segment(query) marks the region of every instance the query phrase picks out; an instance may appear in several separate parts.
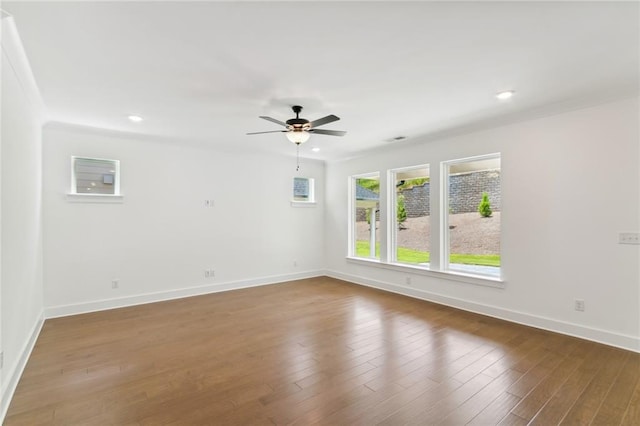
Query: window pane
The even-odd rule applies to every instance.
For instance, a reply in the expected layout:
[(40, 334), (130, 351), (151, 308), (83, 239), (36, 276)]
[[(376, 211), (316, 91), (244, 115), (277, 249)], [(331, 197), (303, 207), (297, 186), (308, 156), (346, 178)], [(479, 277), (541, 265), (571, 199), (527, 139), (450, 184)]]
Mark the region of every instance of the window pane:
[(307, 178), (298, 177), (294, 177), (293, 186), (293, 201), (303, 201), (313, 202), (313, 179)]
[(353, 192), (355, 199), (353, 202), (354, 209), (353, 214), (353, 231), (355, 240), (353, 246), (353, 255), (357, 257), (380, 259), (379, 210), (380, 186), (379, 174), (361, 178), (354, 178), (353, 182), (354, 186)]
[(430, 218), (430, 182), (428, 165), (398, 170), (393, 173), (393, 178), (396, 190), (394, 224), (395, 240), (395, 261), (403, 263), (415, 264), (429, 268)]
[(94, 194), (116, 194), (117, 182), (117, 160), (109, 160), (85, 158), (75, 158), (73, 163), (75, 182), (74, 180), (75, 189), (75, 193)]
[(500, 211), (501, 203), (500, 182), (501, 174), (499, 155), (470, 161), (448, 162), (448, 220), (445, 232), (448, 233), (448, 269), (466, 273), (500, 277)]

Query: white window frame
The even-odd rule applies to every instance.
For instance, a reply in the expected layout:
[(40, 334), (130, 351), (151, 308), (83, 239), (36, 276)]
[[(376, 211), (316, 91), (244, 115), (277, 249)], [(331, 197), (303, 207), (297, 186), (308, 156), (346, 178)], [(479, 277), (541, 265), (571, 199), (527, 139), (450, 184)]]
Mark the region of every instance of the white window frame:
[(466, 275), (502, 281), (502, 262), (500, 266), (500, 273), (499, 277), (481, 274), (467, 274), (454, 269), (450, 269), (450, 252), (449, 219), (449, 178), (450, 166), (463, 163), (486, 160), (497, 159), (501, 159), (501, 152), (445, 161), (441, 162), (440, 171), (440, 243), (439, 270), (446, 273), (461, 275)]
[[(382, 235), (381, 233), (380, 252), (380, 258), (362, 257), (358, 257), (356, 254), (356, 246), (355, 242), (356, 232), (356, 215), (357, 211), (356, 200), (356, 183), (358, 179), (371, 179), (376, 178), (379, 180), (380, 188), (379, 200), (378, 202), (380, 206), (380, 217), (378, 218), (383, 228), (382, 221), (382, 178), (383, 174), (380, 172), (370, 172), (366, 173), (349, 176), (348, 193), (349, 200), (348, 201), (349, 216), (348, 233), (349, 237), (348, 246), (348, 257), (369, 262), (379, 263), (383, 258)], [(383, 232), (381, 228), (379, 232)]]
[(431, 173), (431, 168), (429, 163), (425, 163), (420, 165), (396, 168), (388, 170), (387, 182), (388, 194), (387, 196), (390, 201), (388, 204), (388, 216), (390, 219), (390, 226), (388, 228), (388, 259), (390, 263), (401, 265), (407, 265), (414, 268), (418, 268), (427, 270), (431, 270), (431, 262), (429, 267), (400, 262), (397, 260), (397, 235), (398, 231), (397, 214), (397, 193), (396, 188), (397, 174), (403, 172), (409, 172), (414, 170), (427, 169), (429, 170), (429, 176)]
[[(500, 268), (500, 278), (492, 275), (471, 274), (444, 268), (445, 262), (442, 258), (446, 252), (448, 266), (448, 241), (449, 237), (444, 228), (448, 231), (448, 168), (445, 174), (445, 165), (481, 159), (502, 158), (500, 152), (443, 161), (434, 157), (432, 163), (425, 163), (414, 168), (429, 167), (430, 187), (430, 207), (431, 215), (430, 268), (406, 263), (396, 263), (396, 243), (389, 227), (395, 226), (395, 171), (406, 170), (415, 166), (384, 169), (380, 171), (347, 176), (348, 200), (348, 247), (346, 261), (351, 264), (378, 268), (406, 274), (404, 284), (398, 284), (402, 287), (411, 288), (411, 276), (421, 276), (441, 279), (454, 282), (503, 289), (506, 285), (503, 264)], [(361, 178), (378, 178), (380, 182), (380, 258), (355, 257), (355, 181)]]

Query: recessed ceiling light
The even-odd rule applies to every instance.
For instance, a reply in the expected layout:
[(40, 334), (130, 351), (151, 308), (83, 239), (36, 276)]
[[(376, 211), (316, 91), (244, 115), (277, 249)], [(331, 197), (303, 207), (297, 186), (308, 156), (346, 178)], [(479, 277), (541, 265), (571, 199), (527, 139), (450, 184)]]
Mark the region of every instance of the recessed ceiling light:
[(498, 92), (496, 95), (496, 98), (500, 100), (504, 100), (509, 99), (515, 94), (515, 91), (511, 90), (507, 91)]
[(320, 150), (321, 149), (317, 147), (313, 147), (311, 150), (314, 152), (319, 152)]
[(135, 122), (140, 122), (144, 119), (142, 117), (135, 115), (129, 115), (128, 118), (130, 121)]

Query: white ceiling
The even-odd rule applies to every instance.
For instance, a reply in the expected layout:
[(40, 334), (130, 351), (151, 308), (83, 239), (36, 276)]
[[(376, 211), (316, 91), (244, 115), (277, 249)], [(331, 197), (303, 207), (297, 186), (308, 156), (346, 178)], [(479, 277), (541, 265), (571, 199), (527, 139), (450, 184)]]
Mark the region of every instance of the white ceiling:
[[(82, 2), (4, 2), (1, 7), (13, 15), (51, 120), (108, 129), (165, 137), (225, 149), (261, 149), (294, 154), (294, 146), (281, 134), (246, 136), (245, 132), (279, 130), (278, 126), (257, 117), (264, 114), (284, 121), (292, 116), (290, 106), (297, 103), (305, 107), (302, 116), (312, 120), (333, 113), (342, 119), (322, 128), (348, 131), (344, 138), (316, 135), (300, 149), (303, 156), (327, 159), (351, 157), (362, 151), (391, 143), (387, 141), (400, 135), (409, 137), (399, 145), (421, 135), (438, 135), (532, 117), (637, 93), (639, 86), (639, 11), (637, 2), (407, 2)], [(509, 88), (518, 92), (510, 101), (497, 101), (495, 93)], [(143, 123), (128, 122), (129, 113), (143, 116)], [(309, 150), (315, 145), (322, 150), (316, 154)]]

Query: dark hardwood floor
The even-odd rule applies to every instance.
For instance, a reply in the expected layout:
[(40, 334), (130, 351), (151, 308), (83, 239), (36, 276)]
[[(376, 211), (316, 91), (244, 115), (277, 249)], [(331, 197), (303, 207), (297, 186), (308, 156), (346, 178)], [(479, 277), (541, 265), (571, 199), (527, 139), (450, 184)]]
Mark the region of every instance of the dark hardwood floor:
[(403, 424), (482, 425), (504, 424), (640, 425), (640, 354), (461, 311), (328, 278), (313, 279), (47, 320), (9, 408), (5, 425), (149, 425), (182, 424), (188, 425), (323, 424), (399, 425)]

